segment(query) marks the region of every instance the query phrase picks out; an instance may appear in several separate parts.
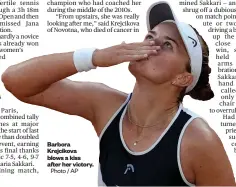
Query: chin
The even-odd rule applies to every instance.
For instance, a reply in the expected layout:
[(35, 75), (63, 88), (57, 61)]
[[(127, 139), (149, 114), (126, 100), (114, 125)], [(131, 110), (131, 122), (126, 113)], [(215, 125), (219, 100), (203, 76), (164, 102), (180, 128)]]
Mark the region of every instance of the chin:
[(129, 71), (133, 74), (135, 72), (137, 72), (140, 67), (139, 66), (138, 62), (136, 61), (131, 61), (128, 66)]
[[(166, 75), (166, 71), (163, 75), (163, 71), (155, 71), (155, 72), (150, 69), (152, 69), (151, 62), (147, 59), (143, 60), (137, 61), (131, 61), (129, 64), (128, 68), (130, 72), (136, 79), (143, 80), (147, 80), (155, 84), (160, 84), (164, 82), (164, 80), (163, 80)], [(150, 62), (149, 64), (147, 63)]]
[(131, 61), (129, 64), (128, 68), (132, 75), (136, 77), (138, 77), (143, 76), (143, 75), (145, 71), (146, 66), (144, 66), (144, 65), (147, 60), (143, 60), (139, 61)]

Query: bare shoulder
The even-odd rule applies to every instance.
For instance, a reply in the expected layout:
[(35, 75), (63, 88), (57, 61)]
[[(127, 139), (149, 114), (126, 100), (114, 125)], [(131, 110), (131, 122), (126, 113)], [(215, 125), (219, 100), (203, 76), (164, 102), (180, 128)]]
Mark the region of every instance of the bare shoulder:
[[(189, 153), (191, 153), (194, 155), (207, 155), (209, 156), (218, 151), (220, 151), (224, 150), (223, 144), (222, 143), (218, 135), (217, 134), (210, 126), (206, 121), (200, 118), (196, 118), (191, 121), (186, 130), (184, 137), (183, 138), (188, 141), (186, 141), (190, 151)], [(199, 158), (201, 157), (196, 157)]]
[(208, 145), (206, 143), (212, 144), (210, 143), (216, 143), (216, 140), (219, 144), (219, 138), (215, 131), (214, 131), (206, 121), (200, 118), (196, 118), (191, 121), (186, 130), (186, 134), (185, 132), (186, 138), (187, 138), (191, 141), (189, 142), (192, 143), (194, 142), (195, 145), (202, 145), (204, 147)]
[(196, 118), (189, 124), (186, 130), (185, 134), (183, 138), (185, 146), (187, 147), (188, 155), (191, 159), (190, 165), (195, 175), (195, 180), (197, 185), (230, 185), (235, 184), (235, 182), (231, 165), (221, 140), (217, 134), (210, 126), (206, 121), (200, 118)]
[(99, 133), (103, 127), (103, 125), (106, 121), (112, 114), (127, 98), (128, 94), (118, 90), (110, 87), (102, 83), (92, 82), (87, 82), (73, 81), (68, 79), (64, 79), (51, 85), (45, 90), (35, 95), (22, 98), (18, 98), (22, 101), (31, 104), (41, 106), (58, 111), (64, 113), (72, 115), (76, 115), (84, 118), (92, 122), (95, 128), (97, 133)]
[(96, 124), (93, 126), (98, 127), (96, 130), (96, 131), (99, 136), (101, 132), (107, 123), (121, 106), (124, 104), (128, 97), (128, 94), (116, 89), (110, 87), (104, 84), (101, 84), (102, 89), (103, 89), (107, 90), (102, 92), (107, 94), (102, 95), (104, 96), (103, 97), (102, 102), (98, 102), (100, 103), (96, 106), (96, 111), (100, 111), (99, 112), (95, 114), (95, 118)]

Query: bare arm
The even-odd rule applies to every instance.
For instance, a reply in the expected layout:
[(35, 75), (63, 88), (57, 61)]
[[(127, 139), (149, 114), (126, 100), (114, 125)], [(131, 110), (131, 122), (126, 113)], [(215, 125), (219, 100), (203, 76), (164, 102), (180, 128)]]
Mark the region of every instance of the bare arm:
[(18, 98), (30, 97), (39, 93), (45, 90), (52, 84), (67, 77), (76, 73), (75, 67), (73, 63), (73, 52), (63, 53), (47, 55), (34, 58), (28, 60), (15, 65), (11, 66), (4, 72), (2, 76), (2, 80), (6, 88)]
[(96, 95), (92, 95), (94, 89), (102, 90), (105, 87), (100, 84), (93, 83), (89, 83), (75, 82), (65, 78), (74, 74), (78, 72), (77, 71), (73, 63), (73, 51), (68, 53), (63, 53), (47, 55), (34, 58), (28, 60), (12, 66), (7, 69), (2, 76), (3, 82), (7, 90), (8, 90), (19, 99), (27, 103), (43, 106), (62, 112), (69, 114), (75, 115), (79, 115), (87, 119), (92, 121), (92, 112), (90, 104), (92, 102), (83, 103), (94, 97)]
[(193, 168), (195, 175), (195, 184), (199, 186), (236, 186), (235, 180), (230, 162), (225, 151), (221, 141), (215, 132), (203, 121), (198, 120), (194, 122), (195, 127), (194, 133), (192, 133), (192, 139), (194, 147), (193, 152), (191, 152), (191, 156), (193, 156)]
[[(66, 78), (78, 72), (77, 71), (73, 62), (73, 52), (66, 53), (60, 53), (41, 56), (33, 58), (10, 67), (3, 73), (2, 80), (7, 90), (8, 90), (17, 98), (24, 102), (46, 107), (69, 114), (81, 116), (93, 122), (95, 121), (94, 114), (98, 115), (97, 113), (101, 111), (101, 107), (105, 107), (104, 103), (107, 99), (111, 99), (118, 95), (119, 98), (120, 93), (102, 84), (83, 82), (77, 82), (66, 79)], [(123, 44), (96, 51), (93, 56), (93, 62), (96, 66), (103, 67), (107, 67), (131, 60), (136, 60), (146, 58), (146, 55), (153, 54), (153, 50), (157, 48), (150, 42), (141, 42), (143, 43)]]

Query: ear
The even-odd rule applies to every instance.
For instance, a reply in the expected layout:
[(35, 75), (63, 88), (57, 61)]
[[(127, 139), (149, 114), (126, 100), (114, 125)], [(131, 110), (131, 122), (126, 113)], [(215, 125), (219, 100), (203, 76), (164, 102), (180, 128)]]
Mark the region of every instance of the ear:
[(193, 81), (193, 77), (191, 73), (187, 72), (184, 72), (184, 73), (177, 75), (173, 81), (172, 80), (172, 85), (174, 85), (180, 87), (185, 87), (189, 86), (192, 82)]

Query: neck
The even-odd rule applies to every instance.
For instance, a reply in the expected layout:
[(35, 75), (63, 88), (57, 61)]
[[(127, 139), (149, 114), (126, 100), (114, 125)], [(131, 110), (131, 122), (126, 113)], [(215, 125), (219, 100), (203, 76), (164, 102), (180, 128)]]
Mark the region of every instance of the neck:
[(138, 126), (141, 126), (146, 127), (155, 125), (155, 127), (160, 128), (165, 128), (170, 122), (176, 113), (179, 107), (179, 104), (176, 99), (176, 93), (170, 90), (168, 90), (167, 86), (163, 85), (157, 86), (157, 87), (146, 85), (148, 84), (140, 84), (136, 82), (133, 92), (132, 97), (129, 104), (131, 117)]

